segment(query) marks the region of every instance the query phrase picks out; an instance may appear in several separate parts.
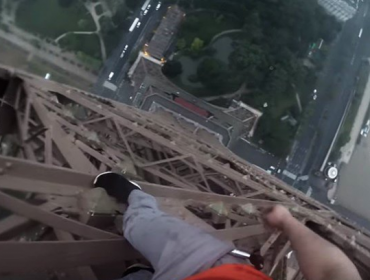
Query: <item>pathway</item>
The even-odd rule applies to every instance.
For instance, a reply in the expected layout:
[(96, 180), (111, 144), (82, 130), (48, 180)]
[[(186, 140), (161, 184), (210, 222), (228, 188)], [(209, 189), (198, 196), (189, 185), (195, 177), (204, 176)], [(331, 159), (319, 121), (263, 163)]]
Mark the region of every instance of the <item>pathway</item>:
[(96, 34), (96, 32), (94, 31), (75, 31), (73, 32), (67, 32), (61, 35), (53, 41), (56, 41), (54, 42), (59, 43), (59, 41), (65, 37), (70, 34), (76, 34), (87, 35)]
[(242, 29), (230, 29), (232, 30), (227, 30), (220, 33), (219, 33), (212, 38), (210, 43), (209, 45), (213, 44), (217, 39), (225, 35), (231, 34), (234, 33), (240, 33), (245, 31)]
[(204, 100), (209, 102), (210, 101), (216, 100), (222, 98), (227, 99), (231, 99), (231, 98), (235, 99), (236, 97), (239, 98), (244, 94), (246, 94), (249, 92), (246, 87), (246, 83), (243, 83), (240, 88), (236, 91), (232, 93), (229, 93), (221, 95), (214, 96), (202, 98)]
[(96, 12), (95, 7), (101, 4), (100, 2), (94, 3), (93, 3), (89, 1), (85, 1), (84, 4), (86, 8), (91, 15), (94, 21), (96, 26), (96, 30), (95, 32), (97, 35), (99, 39), (101, 49), (101, 53), (102, 59), (104, 62), (107, 58), (106, 49), (102, 34), (101, 33), (101, 26), (99, 20), (102, 16), (108, 16), (112, 17), (110, 11), (105, 8), (108, 8), (103, 5), (102, 6), (105, 11), (100, 15), (97, 15)]
[[(101, 26), (99, 20), (100, 18), (104, 16), (111, 17), (112, 15), (107, 6), (102, 4), (104, 3), (102, 2), (93, 3), (89, 1), (87, 1), (83, 3), (85, 7), (88, 11), (92, 17), (96, 27), (96, 31), (70, 31), (60, 35), (59, 37), (54, 40), (58, 43), (62, 38), (63, 38), (70, 34), (76, 34), (87, 35), (96, 34), (98, 37), (100, 45), (101, 55), (103, 62), (107, 59), (106, 49), (103, 37), (101, 33)], [(95, 7), (99, 5), (102, 5), (104, 11), (101, 15), (97, 15), (96, 12)]]
[[(10, 0), (3, 0), (1, 1), (2, 7), (2, 11), (1, 18), (2, 22), (7, 24), (11, 24), (15, 22), (16, 12), (20, 3), (25, 0), (12, 1)], [(8, 5), (10, 9), (5, 8), (7, 7)]]

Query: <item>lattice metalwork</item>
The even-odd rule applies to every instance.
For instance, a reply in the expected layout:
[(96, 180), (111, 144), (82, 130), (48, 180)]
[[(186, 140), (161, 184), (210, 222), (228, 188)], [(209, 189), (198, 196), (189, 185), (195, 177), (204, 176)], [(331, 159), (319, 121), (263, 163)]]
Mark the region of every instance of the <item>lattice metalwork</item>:
[(261, 209), (272, 205), (282, 204), (289, 208), (296, 217), (349, 254), (365, 278), (369, 278), (370, 256), (370, 234), (345, 220), (332, 210), (237, 157), (220, 144), (205, 137), (196, 136), (178, 128), (170, 118), (141, 111), (110, 100), (103, 99), (85, 92), (3, 67), (0, 71), (0, 123), (1, 145), (0, 170), (0, 206), (9, 211), (0, 221), (0, 273), (20, 274), (47, 271), (60, 279), (114, 279), (119, 277), (127, 264), (143, 258), (122, 238), (120, 219), (124, 209), (99, 189), (92, 189), (93, 178), (97, 173), (113, 169), (122, 172), (140, 184), (145, 191), (157, 197), (162, 209), (208, 231), (218, 237), (235, 242), (238, 249), (248, 252), (259, 250), (265, 261), (264, 272), (271, 275), (276, 279), (303, 279), (294, 257), (286, 258), (291, 249), (288, 241), (277, 232), (271, 233), (262, 226)]

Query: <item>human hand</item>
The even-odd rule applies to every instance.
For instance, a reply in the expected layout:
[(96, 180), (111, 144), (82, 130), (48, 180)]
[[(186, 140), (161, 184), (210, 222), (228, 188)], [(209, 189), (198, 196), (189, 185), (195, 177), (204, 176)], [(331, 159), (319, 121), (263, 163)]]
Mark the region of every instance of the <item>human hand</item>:
[(266, 210), (264, 214), (264, 219), (267, 225), (268, 226), (274, 229), (283, 230), (286, 226), (286, 225), (293, 217), (289, 211), (288, 209), (283, 206), (279, 205), (278, 205)]

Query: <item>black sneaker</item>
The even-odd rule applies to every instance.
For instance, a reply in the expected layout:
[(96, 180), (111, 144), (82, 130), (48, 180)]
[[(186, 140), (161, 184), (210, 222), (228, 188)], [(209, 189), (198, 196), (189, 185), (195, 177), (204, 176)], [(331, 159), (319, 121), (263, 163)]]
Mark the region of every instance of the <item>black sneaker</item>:
[(93, 183), (95, 187), (104, 188), (110, 196), (114, 197), (118, 201), (122, 203), (127, 203), (129, 196), (133, 190), (141, 190), (141, 187), (135, 183), (126, 179), (123, 175), (109, 171), (110, 172), (105, 172), (97, 175)]
[(138, 263), (139, 264), (135, 264), (128, 267), (123, 274), (122, 277), (124, 277), (128, 275), (132, 274), (141, 270), (145, 270), (151, 272), (153, 275), (155, 271), (154, 270), (152, 267), (148, 266)]

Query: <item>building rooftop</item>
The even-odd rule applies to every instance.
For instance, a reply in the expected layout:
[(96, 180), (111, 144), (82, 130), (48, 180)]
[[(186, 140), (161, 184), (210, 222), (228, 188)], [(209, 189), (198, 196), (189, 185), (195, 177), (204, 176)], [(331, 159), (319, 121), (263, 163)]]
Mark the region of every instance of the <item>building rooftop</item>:
[(146, 51), (153, 57), (160, 60), (164, 57), (166, 52), (173, 41), (174, 40), (174, 36), (177, 31), (180, 24), (185, 15), (183, 11), (176, 5), (174, 5), (169, 7), (167, 12), (156, 31), (155, 34), (150, 42), (148, 47)]
[[(164, 76), (161, 70), (162, 65), (156, 60), (149, 57), (142, 53), (140, 53), (136, 61), (129, 72), (129, 76), (135, 89), (136, 94), (133, 105), (140, 108), (144, 102), (145, 98), (151, 95), (156, 94), (171, 100), (177, 97), (181, 98), (181, 104), (189, 109), (187, 115), (191, 119), (198, 119), (200, 114), (207, 120), (207, 124), (214, 123), (224, 128), (229, 136), (226, 138), (224, 137), (223, 143), (227, 146), (231, 145), (240, 137), (252, 137), (258, 121), (262, 113), (242, 102), (233, 101), (229, 108), (224, 108), (213, 105), (202, 99), (198, 98), (174, 85), (168, 78)], [(174, 108), (174, 102), (168, 103)], [(190, 114), (195, 114), (198, 116), (190, 117)], [(225, 139), (229, 139), (226, 143)]]

